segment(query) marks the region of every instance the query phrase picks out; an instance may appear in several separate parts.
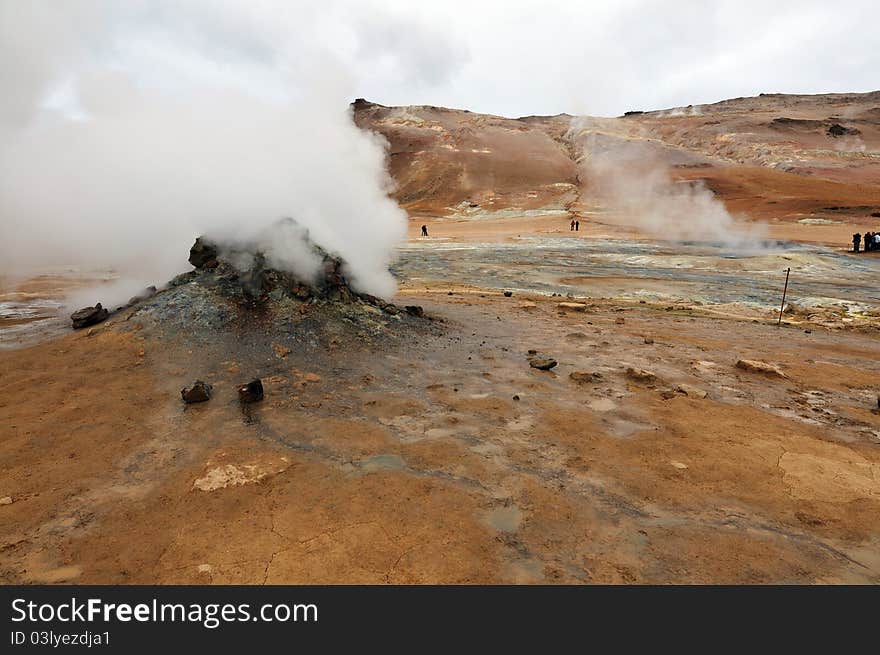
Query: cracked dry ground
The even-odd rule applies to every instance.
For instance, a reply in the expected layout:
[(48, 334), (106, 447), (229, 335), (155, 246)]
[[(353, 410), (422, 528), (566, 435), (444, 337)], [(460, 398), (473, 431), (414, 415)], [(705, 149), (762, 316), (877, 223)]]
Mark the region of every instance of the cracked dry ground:
[[(0, 450), (3, 472), (0, 494), (14, 501), (0, 507), (0, 564), (4, 581), (108, 583), (653, 583), (880, 582), (880, 416), (871, 412), (880, 382), (880, 343), (874, 334), (789, 328), (664, 311), (660, 307), (599, 304), (586, 313), (558, 314), (554, 299), (537, 299), (533, 308), (519, 295), (409, 291), (398, 302), (419, 303), (445, 321), (437, 335), (378, 350), (355, 344), (326, 353), (320, 362), (296, 350), (285, 356), (243, 350), (215, 358), (168, 334), (161, 338), (110, 324), (21, 351), (0, 353)], [(254, 374), (263, 376), (267, 398), (244, 417), (234, 398), (235, 385)], [(211, 402), (183, 408), (178, 390), (197, 376), (215, 384)], [(738, 357), (778, 363), (787, 378), (770, 377), (734, 368)], [(533, 347), (560, 361), (551, 373), (529, 369), (525, 352)], [(651, 370), (659, 379), (648, 384), (627, 379), (627, 365)], [(572, 371), (600, 373), (598, 381), (579, 384), (568, 378)], [(681, 382), (705, 390), (707, 398), (672, 392)]]

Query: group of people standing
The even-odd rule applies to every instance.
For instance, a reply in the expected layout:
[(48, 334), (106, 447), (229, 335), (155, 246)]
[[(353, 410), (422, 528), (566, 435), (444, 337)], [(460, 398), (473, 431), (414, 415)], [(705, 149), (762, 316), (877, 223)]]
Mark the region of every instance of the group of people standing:
[(859, 253), (860, 243), (864, 242), (864, 251), (866, 252), (875, 250), (880, 251), (880, 233), (872, 232), (866, 232), (863, 237), (860, 233), (854, 234), (852, 238), (853, 248), (853, 253)]
[(580, 226), (579, 220), (572, 219), (570, 225), (570, 230), (573, 231), (579, 231), (579, 224)]

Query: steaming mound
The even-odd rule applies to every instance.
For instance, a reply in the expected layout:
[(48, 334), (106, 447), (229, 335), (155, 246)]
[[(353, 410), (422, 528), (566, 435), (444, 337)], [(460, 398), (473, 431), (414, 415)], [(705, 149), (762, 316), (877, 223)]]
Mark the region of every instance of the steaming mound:
[[(271, 352), (310, 351), (332, 349), (344, 344), (348, 347), (374, 347), (416, 332), (432, 330), (420, 307), (400, 308), (379, 298), (352, 290), (344, 274), (345, 262), (313, 245), (313, 251), (321, 260), (320, 272), (314, 279), (306, 281), (289, 272), (269, 267), (263, 253), (222, 248), (200, 237), (191, 249), (190, 260), (197, 269), (177, 277), (163, 290), (134, 306), (124, 317), (125, 322), (149, 333), (200, 348), (217, 347), (217, 351), (234, 356), (262, 358)], [(241, 260), (246, 253), (250, 266), (243, 271), (224, 257)]]

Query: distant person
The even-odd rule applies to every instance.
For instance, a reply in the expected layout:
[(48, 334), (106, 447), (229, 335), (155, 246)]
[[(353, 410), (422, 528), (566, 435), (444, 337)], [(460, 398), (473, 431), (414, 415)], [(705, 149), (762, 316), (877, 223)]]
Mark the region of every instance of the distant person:
[(575, 221), (575, 231), (579, 231), (579, 221)]
[(574, 231), (575, 229), (576, 223), (574, 219), (573, 218), (570, 224), (570, 231)]
[(858, 232), (852, 236), (853, 250), (854, 253), (858, 253), (862, 237)]
[(427, 237), (429, 236), (427, 226), (422, 224), (421, 229), (421, 233), (422, 237)]
[(872, 233), (866, 232), (863, 238), (864, 247), (864, 251), (866, 252), (874, 249), (873, 241), (874, 241)]
[(880, 249), (880, 234), (876, 233), (872, 233), (873, 237), (873, 249), (877, 250)]

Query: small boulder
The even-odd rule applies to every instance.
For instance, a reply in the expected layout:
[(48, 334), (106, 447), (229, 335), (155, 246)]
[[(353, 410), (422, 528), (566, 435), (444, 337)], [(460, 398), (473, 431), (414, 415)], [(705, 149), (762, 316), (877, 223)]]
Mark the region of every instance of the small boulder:
[(557, 361), (550, 357), (536, 355), (532, 355), (527, 359), (531, 367), (540, 370), (549, 370), (557, 366)]
[(510, 297), (513, 295), (513, 292), (508, 290), (506, 291), (504, 291), (503, 294), (504, 296), (509, 298)]
[(264, 392), (262, 383), (260, 379), (255, 379), (237, 388), (239, 399), (242, 403), (253, 403), (263, 400), (264, 396)]
[(757, 373), (784, 378), (788, 377), (777, 365), (757, 360), (751, 360), (741, 359), (736, 362), (736, 367), (749, 372)]
[(198, 237), (190, 250), (189, 259), (190, 264), (199, 269), (206, 268), (215, 268), (219, 265), (217, 249), (215, 245), (209, 242), (202, 237)]
[(201, 380), (196, 380), (191, 387), (185, 388), (181, 390), (181, 395), (184, 402), (188, 404), (208, 401), (211, 397), (212, 385), (209, 384)]
[(692, 385), (686, 384), (680, 384), (675, 387), (675, 391), (686, 396), (700, 399), (704, 399), (709, 395), (706, 391)]
[(648, 370), (634, 367), (628, 367), (626, 370), (626, 376), (635, 381), (643, 383), (652, 383), (657, 381), (657, 377), (656, 374)]
[(101, 303), (97, 303), (95, 306), (83, 308), (76, 311), (71, 315), (72, 324), (74, 329), (81, 329), (101, 322), (107, 319), (109, 315), (108, 310), (102, 307)]
[(424, 309), (420, 306), (405, 306), (405, 310), (409, 315), (420, 318), (424, 317)]
[(7, 496), (0, 498), (0, 506), (5, 505), (9, 505), (13, 504), (13, 500), (11, 496)]
[(644, 343), (648, 345), (650, 345), (654, 344), (654, 342), (653, 338), (647, 336), (645, 337), (644, 338)]
[(574, 312), (586, 312), (587, 308), (587, 305), (583, 303), (567, 302), (561, 302), (557, 304), (557, 308), (561, 311)]

